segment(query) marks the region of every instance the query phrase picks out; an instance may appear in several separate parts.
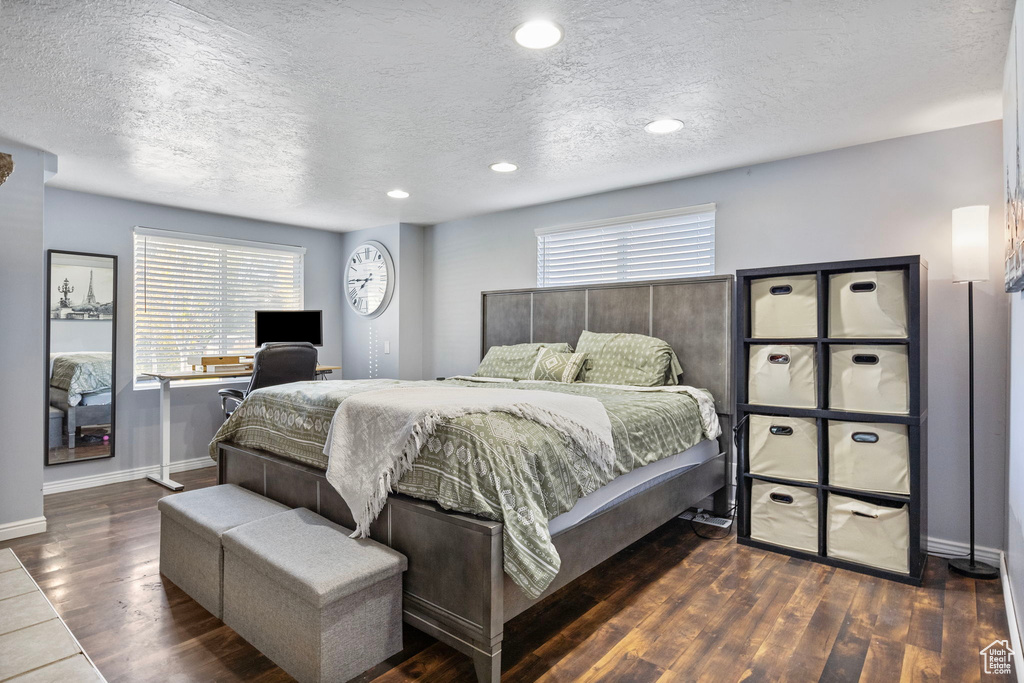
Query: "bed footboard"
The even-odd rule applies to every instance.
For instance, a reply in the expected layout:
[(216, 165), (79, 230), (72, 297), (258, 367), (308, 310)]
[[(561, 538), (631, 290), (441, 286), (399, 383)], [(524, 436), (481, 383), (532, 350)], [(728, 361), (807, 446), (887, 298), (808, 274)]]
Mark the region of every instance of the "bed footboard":
[[(408, 567), (403, 580), (403, 616), (405, 622), (473, 658), (481, 682), (500, 680), (500, 654), (504, 620), (503, 601), (502, 523), (447, 511), (435, 504), (392, 494), (381, 514), (371, 526), (371, 538), (396, 549), (408, 557)], [(339, 494), (327, 483), (323, 471), (281, 458), (272, 454), (222, 443), (219, 447), (218, 483), (233, 483), (293, 507), (305, 507), (347, 528), (355, 528), (353, 516)]]

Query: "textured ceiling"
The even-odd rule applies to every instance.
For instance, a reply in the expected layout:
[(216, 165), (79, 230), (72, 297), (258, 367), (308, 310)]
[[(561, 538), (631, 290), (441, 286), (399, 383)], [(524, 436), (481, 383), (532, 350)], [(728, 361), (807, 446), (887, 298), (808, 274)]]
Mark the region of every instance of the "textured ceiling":
[[(399, 221), (427, 223), (999, 118), (1001, 75), (1013, 0), (704, 0), (389, 0), (346, 2), (279, 0), (0, 1), (0, 136), (45, 149), (61, 159), (55, 186), (146, 201), (337, 230), (355, 229)], [(525, 19), (548, 16), (563, 25), (566, 39), (550, 50), (528, 51), (511, 41), (511, 30)], [(686, 122), (677, 134), (655, 137), (642, 131), (644, 122), (667, 115)], [(493, 174), (487, 164), (510, 160), (522, 169), (514, 174)], [(384, 196), (389, 189), (404, 188), (413, 196), (401, 202)]]

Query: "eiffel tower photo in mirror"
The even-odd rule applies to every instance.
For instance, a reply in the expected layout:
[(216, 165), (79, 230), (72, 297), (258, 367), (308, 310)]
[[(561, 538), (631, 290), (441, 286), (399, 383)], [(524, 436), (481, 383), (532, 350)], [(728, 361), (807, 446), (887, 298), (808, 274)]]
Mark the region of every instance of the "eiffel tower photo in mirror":
[(926, 530), (926, 452), (927, 264), (918, 256), (901, 257), (743, 270), (737, 272), (736, 381), (738, 440), (738, 543), (916, 585), (922, 584)]
[(117, 256), (51, 250), (47, 254), (48, 273), (46, 295), (47, 312), (45, 385), (46, 389), (45, 421), (46, 439), (45, 464), (53, 465), (113, 457), (115, 437), (115, 357)]

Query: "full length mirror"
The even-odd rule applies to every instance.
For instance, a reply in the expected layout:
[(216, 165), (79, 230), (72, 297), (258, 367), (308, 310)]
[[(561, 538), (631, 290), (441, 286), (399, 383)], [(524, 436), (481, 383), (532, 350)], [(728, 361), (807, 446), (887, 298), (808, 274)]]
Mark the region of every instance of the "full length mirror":
[(46, 304), (47, 308), (47, 434), (46, 465), (53, 465), (114, 456), (115, 389), (117, 256), (51, 250), (47, 252), (48, 259)]

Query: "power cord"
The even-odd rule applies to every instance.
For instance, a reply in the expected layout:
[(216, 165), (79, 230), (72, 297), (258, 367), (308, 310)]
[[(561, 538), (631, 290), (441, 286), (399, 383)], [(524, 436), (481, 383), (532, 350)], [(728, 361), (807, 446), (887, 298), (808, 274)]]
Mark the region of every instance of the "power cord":
[[(708, 535), (700, 532), (697, 528), (698, 520), (694, 519), (689, 520), (690, 526), (694, 534), (701, 538), (712, 540), (724, 540), (730, 537), (732, 532), (732, 528), (735, 521), (735, 515), (736, 505), (734, 504), (727, 513), (729, 520), (729, 525), (723, 528), (723, 533), (720, 535)], [(702, 525), (705, 526), (714, 526), (712, 525)]]

